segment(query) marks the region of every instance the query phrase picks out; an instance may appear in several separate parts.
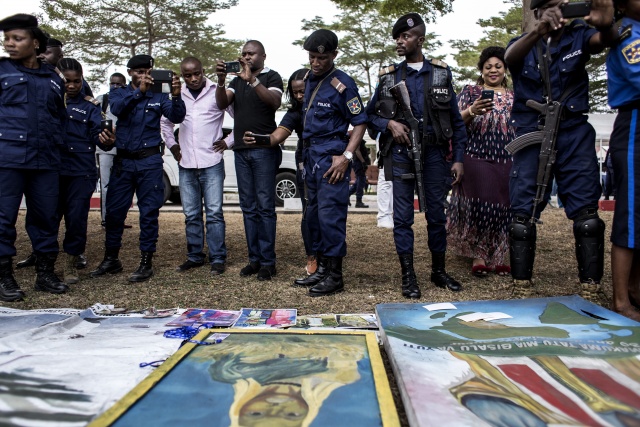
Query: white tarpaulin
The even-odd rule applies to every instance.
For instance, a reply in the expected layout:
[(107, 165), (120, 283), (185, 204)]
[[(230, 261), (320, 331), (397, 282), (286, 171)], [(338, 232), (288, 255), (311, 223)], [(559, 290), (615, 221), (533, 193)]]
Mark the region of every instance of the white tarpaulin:
[(166, 359), (179, 348), (181, 340), (164, 338), (162, 333), (169, 328), (164, 326), (170, 319), (143, 319), (141, 315), (98, 316), (91, 310), (42, 310), (26, 311), (0, 308), (0, 425), (25, 426), (83, 426), (98, 414), (106, 410), (148, 375), (153, 367), (139, 368), (140, 363)]

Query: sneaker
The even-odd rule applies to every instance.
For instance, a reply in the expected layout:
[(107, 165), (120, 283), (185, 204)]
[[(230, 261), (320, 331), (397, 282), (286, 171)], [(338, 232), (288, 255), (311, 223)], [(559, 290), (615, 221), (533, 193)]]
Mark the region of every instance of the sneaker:
[(388, 218), (380, 218), (377, 223), (377, 227), (382, 228), (392, 229), (394, 228), (394, 224), (392, 219)]
[(273, 276), (277, 275), (276, 269), (274, 265), (269, 265), (267, 266), (262, 266), (258, 272), (257, 277), (258, 280), (262, 281), (271, 280)]
[(259, 262), (255, 261), (256, 262), (251, 262), (247, 265), (241, 269), (240, 274), (241, 277), (245, 277), (250, 276), (259, 272), (260, 268), (260, 266)]
[(184, 272), (189, 270), (195, 268), (203, 266), (205, 262), (204, 261), (196, 262), (188, 259), (185, 262), (176, 268), (176, 271), (180, 272)]
[(514, 280), (513, 284), (512, 293), (512, 297), (515, 299), (524, 299), (531, 298), (535, 295), (535, 291), (534, 286), (531, 280)]
[(211, 265), (211, 274), (215, 276), (216, 275), (220, 275), (224, 273), (225, 269), (225, 265), (224, 263), (216, 262)]

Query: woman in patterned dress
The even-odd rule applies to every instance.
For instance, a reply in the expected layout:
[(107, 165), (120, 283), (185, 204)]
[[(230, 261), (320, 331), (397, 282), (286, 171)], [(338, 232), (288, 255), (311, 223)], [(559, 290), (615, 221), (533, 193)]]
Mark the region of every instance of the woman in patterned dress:
[[(478, 66), (481, 73), (476, 85), (465, 86), (458, 97), (458, 105), (466, 125), (469, 139), (464, 158), (465, 173), (461, 183), (454, 187), (448, 212), (447, 228), (449, 249), (461, 256), (472, 258), (472, 272), (475, 276), (484, 277), (492, 270), (501, 275), (510, 274), (510, 267), (504, 264), (509, 251), (507, 226), (512, 220), (509, 201), (509, 177), (512, 160), (505, 147), (514, 137), (514, 130), (509, 123), (513, 99), (513, 92), (507, 88), (506, 68), (504, 61), (505, 48), (493, 46), (482, 50)], [(493, 98), (481, 99), (483, 90), (493, 90)]]

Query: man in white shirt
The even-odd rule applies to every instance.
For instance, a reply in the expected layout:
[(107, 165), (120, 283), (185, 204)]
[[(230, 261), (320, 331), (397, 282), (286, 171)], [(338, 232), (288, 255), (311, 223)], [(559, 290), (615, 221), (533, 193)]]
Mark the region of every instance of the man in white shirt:
[(218, 108), (215, 95), (217, 85), (205, 77), (202, 64), (196, 57), (186, 57), (181, 64), (181, 75), (185, 82), (182, 87), (182, 95), (187, 111), (186, 116), (179, 129), (179, 143), (174, 136), (174, 124), (164, 117), (161, 122), (162, 136), (179, 165), (179, 183), (182, 205), (186, 220), (187, 260), (176, 269), (183, 272), (205, 264), (204, 242), (205, 233), (202, 215), (203, 201), (206, 219), (206, 236), (212, 275), (219, 275), (224, 272), (227, 253), (225, 242), (225, 224), (222, 209), (224, 180), (225, 176), (223, 154), (224, 150), (233, 146), (233, 133), (227, 140), (223, 140), (222, 124), (224, 119), (225, 109)]

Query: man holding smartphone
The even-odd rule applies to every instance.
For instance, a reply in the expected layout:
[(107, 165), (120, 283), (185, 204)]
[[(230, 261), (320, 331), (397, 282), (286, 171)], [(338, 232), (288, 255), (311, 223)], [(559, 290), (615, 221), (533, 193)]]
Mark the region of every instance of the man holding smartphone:
[(153, 57), (146, 55), (137, 55), (128, 60), (127, 67), (131, 82), (128, 86), (111, 90), (109, 104), (111, 112), (118, 120), (115, 145), (118, 151), (113, 164), (106, 204), (106, 235), (104, 260), (90, 275), (94, 277), (122, 271), (122, 264), (118, 257), (121, 245), (124, 223), (135, 192), (137, 197), (140, 219), (140, 241), (141, 259), (139, 267), (128, 279), (132, 282), (146, 281), (153, 275), (152, 258), (156, 250), (159, 210), (163, 203), (163, 178), (162, 140), (160, 134), (160, 120), (163, 115), (174, 123), (182, 123), (186, 114), (185, 104), (181, 97), (181, 86), (178, 76), (173, 76), (171, 94), (155, 93), (151, 90), (153, 83), (150, 72), (154, 64)]
[[(560, 103), (559, 125), (555, 141), (556, 159), (551, 173), (558, 183), (558, 196), (564, 205), (567, 217), (573, 221), (581, 296), (588, 299), (597, 299), (603, 270), (605, 223), (598, 217), (598, 203), (601, 193), (600, 177), (595, 150), (595, 131), (588, 122), (586, 114), (589, 110), (589, 81), (585, 66), (591, 55), (600, 52), (617, 38), (611, 2), (592, 2), (590, 13), (584, 18), (596, 28), (587, 25), (584, 20), (578, 19), (568, 22), (565, 7), (569, 2), (561, 0), (532, 0), (531, 5), (537, 20), (535, 28), (510, 42), (505, 55), (505, 60), (513, 78), (514, 96), (511, 120), (518, 136), (537, 131), (544, 123), (544, 116), (526, 104), (529, 99), (544, 105), (549, 99)], [(511, 268), (516, 296), (526, 298), (534, 295), (532, 279), (536, 239), (536, 223), (552, 189), (549, 181), (541, 203), (534, 209), (541, 144), (532, 144), (514, 152), (510, 183), (510, 201), (515, 220), (509, 227)]]
[(233, 133), (223, 140), (222, 126), (226, 110), (218, 108), (215, 96), (217, 85), (206, 77), (201, 61), (194, 57), (186, 57), (180, 65), (181, 75), (184, 81), (181, 91), (186, 107), (186, 116), (179, 129), (179, 143), (174, 136), (174, 124), (164, 116), (161, 120), (162, 135), (167, 145), (179, 165), (180, 196), (185, 217), (187, 246), (187, 260), (176, 269), (181, 272), (203, 266), (205, 262), (204, 244), (205, 238), (205, 227), (202, 216), (203, 206), (206, 219), (206, 239), (212, 276), (224, 273), (227, 254), (225, 242), (225, 223), (222, 209), (225, 172), (224, 165), (224, 150), (233, 146)]
[(235, 163), (240, 205), (243, 214), (245, 231), (248, 249), (249, 262), (239, 273), (244, 277), (257, 274), (257, 280), (269, 280), (276, 275), (276, 260), (275, 245), (276, 229), (275, 184), (276, 174), (282, 158), (282, 152), (279, 145), (247, 144), (243, 139), (245, 132), (249, 131), (259, 134), (270, 134), (276, 129), (275, 112), (280, 106), (283, 90), (283, 81), (278, 73), (264, 66), (266, 55), (264, 47), (258, 40), (250, 40), (244, 46), (239, 61), (242, 70), (226, 89), (224, 85), (227, 73), (227, 63), (218, 60), (216, 71), (218, 78), (218, 85), (216, 89), (216, 100), (219, 108), (223, 109), (232, 104), (235, 115), (234, 132), (234, 143)]

